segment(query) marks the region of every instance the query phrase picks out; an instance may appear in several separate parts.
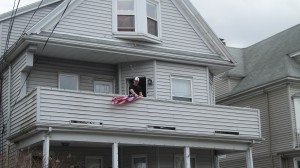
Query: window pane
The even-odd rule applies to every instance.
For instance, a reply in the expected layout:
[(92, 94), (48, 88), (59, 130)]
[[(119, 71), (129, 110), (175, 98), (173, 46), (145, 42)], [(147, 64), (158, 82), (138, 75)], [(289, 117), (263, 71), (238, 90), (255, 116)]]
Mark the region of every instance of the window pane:
[(142, 158), (134, 158), (133, 163), (134, 161), (134, 168), (146, 168), (146, 158), (144, 157), (140, 157)]
[(173, 96), (180, 97), (185, 97), (190, 98), (192, 97), (191, 92), (191, 80), (178, 79), (174, 79), (173, 77), (172, 82), (172, 92)]
[(131, 15), (118, 15), (118, 31), (129, 31), (134, 32), (135, 30), (135, 17)]
[(157, 20), (157, 5), (156, 5), (152, 3), (147, 2), (147, 16), (152, 18), (153, 19)]
[(134, 0), (118, 0), (117, 5), (118, 10), (129, 11), (127, 10), (132, 11), (134, 10)]
[(95, 81), (94, 86), (94, 92), (98, 93), (102, 93), (111, 94), (112, 92), (112, 84), (111, 82)]
[(86, 168), (101, 168), (101, 159), (97, 158), (86, 158)]
[(149, 18), (147, 19), (148, 29), (148, 33), (154, 35), (154, 36), (158, 36), (158, 34), (157, 21), (153, 20)]
[(59, 81), (60, 83), (59, 88), (62, 89), (77, 90), (78, 86), (77, 88), (78, 84), (78, 80), (77, 76), (71, 75), (60, 75), (59, 78), (60, 78)]

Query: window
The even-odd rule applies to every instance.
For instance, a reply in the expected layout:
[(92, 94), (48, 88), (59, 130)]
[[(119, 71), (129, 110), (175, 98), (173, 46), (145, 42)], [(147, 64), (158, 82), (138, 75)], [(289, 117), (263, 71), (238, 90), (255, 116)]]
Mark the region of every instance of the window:
[(59, 74), (59, 88), (62, 89), (74, 90), (78, 90), (78, 75), (68, 74)]
[[(175, 155), (174, 163), (174, 167), (177, 168), (184, 168), (184, 159), (182, 155)], [(191, 168), (196, 168), (196, 157), (192, 156), (190, 159)]]
[(157, 8), (157, 4), (150, 1), (147, 1), (147, 19), (148, 33), (154, 35), (154, 36), (158, 36), (158, 21), (157, 17), (158, 12)]
[(300, 98), (298, 97), (294, 97), (294, 101), (295, 115), (296, 122), (297, 134), (299, 134), (300, 132)]
[(113, 82), (99, 81), (94, 81), (94, 92), (98, 93), (102, 93), (111, 94), (113, 93)]
[(103, 159), (102, 157), (92, 156), (86, 156), (85, 161), (85, 168), (103, 168)]
[(157, 43), (162, 42), (159, 40), (160, 36), (160, 0), (113, 0), (113, 8), (116, 10), (113, 10), (113, 29), (114, 37), (140, 41), (152, 42)]
[(117, 19), (118, 27), (118, 31), (122, 31), (133, 32), (135, 31), (135, 9), (134, 0), (117, 0), (117, 8), (118, 14)]
[(298, 157), (299, 158), (294, 158), (294, 168), (300, 168), (300, 158)]
[(173, 100), (183, 101), (192, 102), (192, 79), (178, 78), (173, 77), (171, 78), (172, 88), (172, 100)]
[(147, 168), (147, 156), (145, 155), (134, 155), (136, 156), (132, 156), (132, 168)]
[[(147, 81), (146, 77), (139, 77), (140, 81), (139, 80), (139, 85), (142, 89), (142, 91), (143, 97), (147, 97), (147, 85), (146, 81)], [(133, 82), (134, 78), (128, 78), (130, 79), (126, 79), (126, 93), (130, 94), (129, 91), (129, 86), (133, 84)]]

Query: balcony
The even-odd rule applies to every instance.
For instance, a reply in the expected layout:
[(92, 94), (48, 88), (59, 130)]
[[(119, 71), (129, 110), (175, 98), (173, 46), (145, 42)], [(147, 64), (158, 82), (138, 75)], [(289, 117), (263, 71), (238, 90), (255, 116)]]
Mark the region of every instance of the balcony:
[(254, 109), (223, 106), (215, 106), (199, 104), (146, 98), (124, 105), (112, 105), (111, 100), (114, 95), (99, 94), (91, 92), (69, 91), (50, 88), (37, 88), (22, 99), (18, 101), (12, 112), (11, 119), (11, 132), (13, 136), (24, 133), (34, 127), (41, 126), (50, 126), (74, 129), (79, 128), (114, 131), (125, 131), (150, 134), (159, 134), (183, 136), (191, 136), (224, 138), (253, 139), (261, 139), (260, 124), (260, 111)]

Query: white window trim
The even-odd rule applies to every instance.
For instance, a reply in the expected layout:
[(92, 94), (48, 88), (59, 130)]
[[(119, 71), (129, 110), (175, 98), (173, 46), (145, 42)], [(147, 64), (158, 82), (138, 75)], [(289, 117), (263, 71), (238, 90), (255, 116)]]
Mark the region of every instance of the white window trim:
[(98, 84), (101, 83), (110, 83), (112, 86), (112, 93), (110, 94), (114, 94), (115, 92), (115, 90), (114, 85), (115, 85), (114, 81), (110, 81), (100, 80), (94, 80), (93, 85), (94, 83), (94, 91), (96, 94), (95, 90), (95, 86), (98, 82)]
[[(176, 162), (176, 157), (183, 157), (184, 160), (184, 156), (180, 154), (176, 154), (175, 156), (174, 154), (174, 165), (173, 163), (174, 167), (175, 168)], [(196, 155), (191, 155), (190, 157), (191, 159), (195, 159), (195, 168), (197, 168), (197, 159)]]
[[(134, 1), (135, 7), (135, 32), (119, 32), (118, 29), (118, 24), (117, 19), (118, 13), (117, 4), (117, 0), (113, 0), (112, 3), (112, 28), (113, 36), (117, 38), (121, 38), (133, 40), (143, 41), (155, 43), (162, 43), (161, 39), (162, 35), (161, 20), (161, 4), (160, 0), (136, 0)], [(158, 23), (157, 24), (158, 32), (158, 36), (154, 36), (154, 35), (148, 33), (147, 16), (147, 1), (158, 4), (157, 5), (157, 19)]]
[(297, 160), (298, 161), (300, 161), (300, 157), (296, 157), (292, 160), (294, 160), (294, 167), (297, 168), (298, 166)]
[(101, 168), (105, 167), (104, 166), (103, 161), (104, 163), (103, 157), (101, 156), (85, 156), (85, 167), (87, 167), (86, 163), (87, 165), (87, 159), (100, 159), (101, 161)]
[[(169, 99), (173, 101), (186, 102), (186, 101), (173, 100), (173, 92), (172, 79), (177, 79), (186, 80), (190, 80), (191, 84), (191, 97), (181, 97), (184, 98), (190, 98), (193, 100), (189, 103), (193, 103), (194, 101), (193, 85), (193, 77), (186, 77), (171, 75), (170, 77), (171, 93), (171, 99)], [(177, 95), (176, 97), (178, 97)]]
[(147, 159), (145, 159), (146, 161), (146, 168), (148, 167), (148, 158), (146, 154), (141, 154), (137, 155), (132, 155), (132, 165), (131, 163), (132, 167), (133, 168), (134, 168), (134, 159), (137, 158), (142, 158), (143, 157)]
[(60, 76), (64, 75), (67, 76), (76, 76), (77, 80), (77, 86), (76, 91), (80, 90), (79, 89), (79, 83), (80, 85), (79, 80), (79, 75), (70, 73), (58, 73), (58, 88), (61, 89), (60, 86)]
[(294, 109), (295, 121), (296, 126), (295, 124), (296, 132), (298, 134), (300, 134), (300, 128), (297, 127), (299, 121), (297, 121), (297, 114), (297, 110), (299, 110), (299, 114), (298, 115), (300, 115), (300, 105), (299, 107), (298, 102), (300, 102), (300, 98), (298, 97), (294, 97), (294, 103), (293, 101), (294, 105)]

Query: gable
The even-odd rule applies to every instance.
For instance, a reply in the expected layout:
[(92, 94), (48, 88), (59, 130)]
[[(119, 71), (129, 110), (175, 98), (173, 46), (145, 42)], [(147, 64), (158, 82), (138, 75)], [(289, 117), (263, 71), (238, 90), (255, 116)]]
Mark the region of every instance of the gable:
[[(54, 33), (73, 35), (99, 39), (113, 39), (117, 41), (124, 41), (117, 38), (114, 38), (112, 31), (113, 31), (113, 23), (112, 19), (113, 7), (112, 0), (102, 0), (100, 4), (98, 0), (85, 0), (80, 2), (74, 7), (70, 7), (56, 28)], [(162, 38), (161, 36), (162, 43), (158, 44), (151, 44), (151, 45), (164, 48), (203, 53), (210, 54), (215, 54), (212, 48), (208, 47), (205, 41), (199, 35), (181, 13), (172, 0), (162, 0), (160, 5), (161, 9), (161, 22)], [(48, 31), (52, 30), (55, 24), (53, 21), (52, 26), (47, 25), (49, 27)]]
[[(21, 36), (24, 29), (25, 28), (34, 12), (35, 11), (32, 11), (16, 16), (14, 22), (8, 48), (16, 42), (20, 37)], [(27, 30), (41, 20), (55, 8), (58, 6), (58, 3), (53, 3), (55, 4), (48, 5), (39, 9), (35, 14), (31, 21), (26, 30)], [(2, 55), (3, 54), (5, 49), (8, 32), (10, 21), (10, 19), (3, 20), (5, 21), (0, 22), (0, 55)]]

